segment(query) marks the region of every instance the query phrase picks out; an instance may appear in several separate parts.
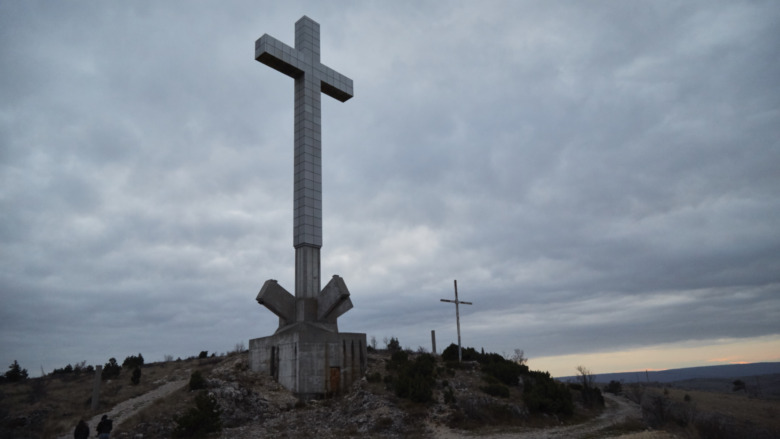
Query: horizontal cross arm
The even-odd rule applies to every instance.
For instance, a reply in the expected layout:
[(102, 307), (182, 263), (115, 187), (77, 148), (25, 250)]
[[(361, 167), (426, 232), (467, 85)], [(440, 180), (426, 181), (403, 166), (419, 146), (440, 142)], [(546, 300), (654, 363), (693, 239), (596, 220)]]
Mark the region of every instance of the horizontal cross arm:
[(440, 299), (440, 301), (445, 302), (451, 303), (464, 304), (473, 305), (473, 303), (471, 302), (459, 301), (443, 299)]
[(324, 65), (320, 64), (317, 69), (321, 80), (321, 91), (327, 95), (342, 102), (345, 102), (354, 96), (353, 91), (353, 80)]
[(255, 50), (255, 59), (264, 64), (293, 78), (296, 78), (302, 75), (306, 69), (308, 63), (300, 53), (294, 49), (267, 34), (265, 34), (256, 41)]

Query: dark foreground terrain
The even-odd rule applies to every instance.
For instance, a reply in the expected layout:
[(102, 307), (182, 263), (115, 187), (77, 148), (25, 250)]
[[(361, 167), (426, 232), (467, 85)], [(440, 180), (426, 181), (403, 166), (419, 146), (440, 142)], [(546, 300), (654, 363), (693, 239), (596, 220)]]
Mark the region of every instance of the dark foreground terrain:
[(506, 375), (501, 363), (470, 361), (461, 365), (428, 355), (380, 351), (370, 353), (366, 378), (355, 384), (348, 393), (317, 401), (301, 402), (269, 377), (249, 371), (245, 353), (143, 365), (139, 384), (131, 384), (128, 369), (115, 379), (102, 382), (99, 410), (90, 411), (90, 399), (94, 374), (70, 374), (31, 379), (0, 385), (0, 438), (70, 438), (79, 418), (87, 420), (93, 432), (102, 413), (115, 420), (112, 438), (151, 438), (194, 437), (211, 428), (208, 438), (305, 437), (413, 437), (450, 438), (479, 436), (500, 438), (595, 437), (658, 438), (679, 437), (745, 437), (780, 437), (780, 402), (734, 392), (728, 394), (664, 387), (628, 385), (616, 395), (599, 392), (585, 392), (579, 384), (566, 385), (546, 379), (544, 373), (524, 371), (519, 378)]

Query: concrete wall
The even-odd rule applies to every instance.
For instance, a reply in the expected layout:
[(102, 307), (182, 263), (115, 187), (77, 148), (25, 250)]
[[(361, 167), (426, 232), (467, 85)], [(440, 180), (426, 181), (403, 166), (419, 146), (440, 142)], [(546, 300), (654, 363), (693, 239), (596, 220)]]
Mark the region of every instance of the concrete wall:
[(303, 324), (293, 329), (267, 337), (249, 340), (249, 352), (250, 368), (254, 371), (269, 374), (285, 387), (304, 399), (319, 398), (329, 394), (345, 392), (356, 381), (364, 376), (367, 364), (366, 335), (361, 333), (338, 333), (322, 330), (316, 327)]

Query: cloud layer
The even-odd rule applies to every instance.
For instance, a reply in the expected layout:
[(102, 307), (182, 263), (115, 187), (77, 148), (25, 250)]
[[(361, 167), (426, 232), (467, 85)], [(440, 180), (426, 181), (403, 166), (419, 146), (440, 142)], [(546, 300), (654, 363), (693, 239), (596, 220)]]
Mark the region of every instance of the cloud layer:
[(253, 42), (265, 32), (292, 45), (294, 22), (304, 14), (321, 23), (322, 62), (355, 80), (355, 98), (345, 103), (323, 97), (324, 278), (338, 272), (350, 287), (355, 308), (339, 320), (341, 329), (382, 337), (395, 335), (408, 347), (429, 346), (431, 329), (437, 331), (440, 346), (455, 340), (453, 309), (438, 300), (452, 297), (452, 279), (458, 279), (460, 297), (475, 303), (461, 308), (463, 343), (501, 353), (520, 347), (531, 357), (610, 351), (679, 342), (753, 338), (780, 333), (780, 195), (780, 9), (770, 2), (536, 3), (339, 2), (299, 4), (178, 2), (89, 5), (5, 1), (0, 7), (0, 238), (0, 363), (49, 369), (85, 359), (95, 363), (140, 352), (150, 359), (229, 349), (238, 342), (273, 333), (277, 319), (253, 300), (261, 284), (271, 277), (293, 288), (292, 207), (292, 80), (253, 60)]

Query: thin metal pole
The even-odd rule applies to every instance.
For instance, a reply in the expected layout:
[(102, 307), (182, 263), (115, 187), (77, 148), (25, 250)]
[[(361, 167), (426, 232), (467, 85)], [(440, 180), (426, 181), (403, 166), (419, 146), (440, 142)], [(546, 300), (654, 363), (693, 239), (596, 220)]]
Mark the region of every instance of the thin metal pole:
[(462, 362), (461, 338), (459, 319), (459, 305), (457, 285), (457, 280), (454, 280), (455, 297), (456, 313), (457, 337), (458, 335), (458, 345), (459, 363)]

